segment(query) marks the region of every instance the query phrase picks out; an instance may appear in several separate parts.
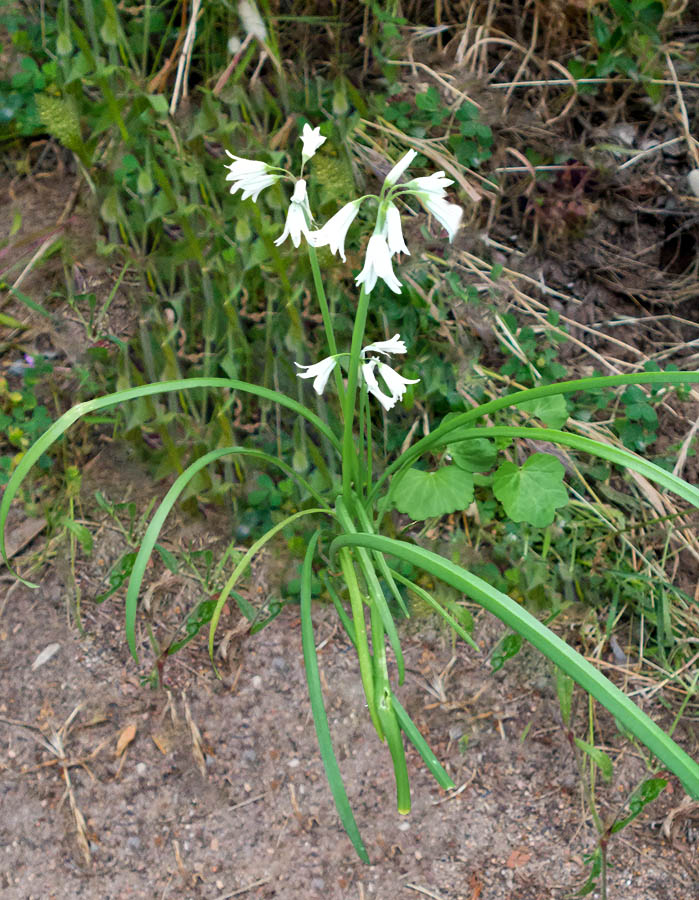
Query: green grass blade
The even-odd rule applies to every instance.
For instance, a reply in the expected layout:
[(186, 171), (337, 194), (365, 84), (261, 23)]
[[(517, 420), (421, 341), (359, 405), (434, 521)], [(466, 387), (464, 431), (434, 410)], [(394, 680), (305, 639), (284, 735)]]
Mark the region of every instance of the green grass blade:
[[(138, 386), (80, 403), (70, 409), (48, 428), (46, 432), (28, 449), (19, 462), (6, 487), (0, 505), (0, 555), (11, 572), (5, 544), (5, 526), (10, 506), (24, 478), (43, 454), (79, 419), (94, 412), (132, 400), (156, 394), (192, 390), (198, 388), (226, 388), (252, 394), (283, 406), (304, 417), (324, 435), (339, 453), (340, 447), (337, 437), (327, 424), (297, 401), (274, 390), (233, 379), (200, 377)], [(38, 586), (20, 578), (27, 586), (34, 587)]]
[[(558, 430), (525, 426), (489, 426), (470, 429), (461, 429), (458, 436), (459, 442), (473, 438), (518, 437), (550, 442), (571, 447), (576, 450), (603, 458), (621, 467), (635, 471), (652, 481), (673, 492), (699, 508), (699, 489), (672, 473), (626, 449), (610, 445), (572, 433)], [(408, 470), (407, 466), (395, 474), (388, 491), (380, 503), (382, 511), (389, 508), (391, 499), (400, 484), (402, 477)]]
[(369, 863), (369, 858), (353, 814), (346, 792), (335, 754), (324, 705), (314, 638), (311, 610), (311, 583), (313, 558), (320, 532), (316, 532), (311, 539), (305, 555), (301, 577), (300, 607), (303, 654), (312, 712), (322, 760), (328, 781), (341, 822), (358, 855), (364, 862)]
[[(402, 595), (396, 586), (393, 574), (383, 555), (379, 553), (374, 553), (373, 555), (380, 573), (387, 583), (398, 605), (406, 617), (409, 618), (409, 612)], [(354, 507), (363, 530), (369, 533), (373, 533), (373, 526), (368, 515), (359, 498), (357, 498)]]
[(258, 450), (232, 446), (211, 451), (190, 465), (175, 481), (159, 505), (148, 526), (141, 542), (129, 582), (125, 604), (125, 629), (128, 646), (134, 659), (139, 661), (136, 649), (135, 628), (138, 598), (145, 570), (166, 518), (182, 492), (197, 472), (222, 457), (234, 454), (248, 456), (279, 467), (289, 476), (298, 480), (323, 505), (323, 500), (311, 486), (289, 466), (277, 458)]
[(469, 596), (530, 642), (607, 708), (621, 726), (637, 738), (671, 771), (679, 778), (688, 794), (699, 800), (699, 765), (623, 693), (578, 653), (511, 598), (459, 566), (426, 549), (384, 536), (361, 534), (346, 534), (334, 539), (330, 549), (330, 558), (341, 548), (360, 546), (380, 551), (411, 563)]

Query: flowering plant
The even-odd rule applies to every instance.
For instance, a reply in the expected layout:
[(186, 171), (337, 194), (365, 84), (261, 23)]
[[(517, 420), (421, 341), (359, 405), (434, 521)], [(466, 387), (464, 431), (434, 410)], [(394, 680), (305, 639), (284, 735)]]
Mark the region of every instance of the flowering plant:
[[(150, 521), (133, 567), (125, 604), (126, 636), (132, 655), (137, 658), (136, 620), (140, 584), (165, 518), (197, 471), (226, 455), (246, 455), (278, 468), (295, 479), (314, 503), (276, 524), (253, 544), (234, 568), (218, 598), (210, 626), (209, 649), (213, 661), (216, 628), (222, 609), (254, 555), (282, 529), (299, 518), (312, 516), (320, 522), (305, 551), (301, 581), (302, 640), (312, 710), (325, 769), (341, 820), (360, 857), (368, 860), (338, 769), (324, 708), (311, 617), (311, 584), (314, 558), (322, 542), (335, 573), (326, 585), (341, 623), (354, 646), (368, 712), (379, 738), (387, 743), (395, 774), (398, 812), (410, 811), (410, 790), (403, 741), (412, 743), (441, 787), (455, 787), (396, 696), (389, 663), (389, 647), (399, 686), (405, 679), (400, 639), (389, 605), (391, 599), (408, 615), (400, 585), (422, 598), (475, 650), (479, 650), (458, 619), (426, 590), (400, 572), (394, 560), (403, 561), (452, 587), (494, 614), (539, 649), (613, 714), (621, 726), (645, 744), (661, 763), (677, 775), (690, 795), (699, 800), (699, 766), (627, 697), (585, 659), (509, 597), (465, 569), (412, 542), (382, 535), (388, 514), (395, 508), (415, 521), (467, 508), (473, 499), (474, 474), (492, 467), (501, 448), (516, 438), (535, 439), (589, 453), (637, 472), (699, 507), (699, 489), (628, 450), (600, 443), (556, 427), (483, 425), (485, 417), (501, 409), (521, 407), (550, 424), (542, 410), (550, 400), (572, 392), (625, 384), (698, 383), (699, 372), (654, 372), (582, 379), (515, 392), (451, 417), (386, 464), (378, 461), (371, 435), (375, 416), (390, 414), (418, 379), (407, 378), (393, 367), (410, 351), (399, 335), (366, 343), (367, 314), (378, 280), (400, 295), (400, 256), (411, 253), (403, 236), (401, 211), (417, 203), (454, 239), (463, 213), (460, 207), (446, 199), (451, 182), (442, 172), (404, 180), (417, 155), (410, 149), (388, 173), (377, 195), (365, 195), (346, 204), (320, 228), (314, 222), (303, 171), (325, 138), (307, 124), (302, 132), (301, 168), (298, 178), (283, 168), (229, 154), (226, 177), (231, 191), (255, 202), (266, 188), (285, 180), (293, 186), (284, 228), (275, 243), (291, 238), (294, 248), (306, 247), (329, 354), (310, 364), (297, 362), (298, 374), (320, 396), (333, 378), (341, 413), (341, 429), (336, 430), (311, 409), (279, 391), (229, 378), (199, 378), (144, 385), (78, 404), (62, 416), (24, 455), (11, 477), (0, 505), (0, 549), (7, 564), (3, 529), (11, 502), (30, 467), (78, 418), (113, 405), (149, 395), (207, 387), (246, 392), (285, 407), (315, 429), (320, 444), (333, 458), (323, 490), (275, 456), (239, 445), (217, 449), (201, 457), (177, 477)], [(534, 453), (521, 467), (505, 459), (492, 476), (494, 494), (511, 520), (548, 525), (567, 500), (563, 466), (554, 454)], [(354, 278), (359, 291), (350, 347), (338, 349), (316, 251), (326, 246), (345, 261), (345, 243), (362, 206), (376, 214), (362, 269)], [(434, 472), (414, 466), (422, 456), (443, 450), (442, 463)], [(341, 484), (329, 473), (340, 466)]]

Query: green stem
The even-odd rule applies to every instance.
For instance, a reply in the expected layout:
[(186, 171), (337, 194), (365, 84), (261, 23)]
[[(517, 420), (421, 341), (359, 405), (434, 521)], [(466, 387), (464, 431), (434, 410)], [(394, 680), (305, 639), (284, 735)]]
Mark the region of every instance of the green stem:
[(358, 485), (358, 475), (357, 454), (353, 439), (353, 430), (356, 400), (356, 394), (359, 377), (359, 370), (361, 347), (364, 336), (369, 302), (369, 296), (362, 285), (360, 293), (352, 338), (347, 387), (344, 408), (344, 427), (342, 451), (343, 459), (343, 494), (347, 502), (351, 503), (352, 475)]
[[(308, 256), (310, 261), (314, 284), (321, 312), (328, 348), (332, 356), (337, 356), (338, 352), (329, 308), (317, 256), (316, 248), (308, 244)], [(343, 410), (345, 394), (341, 370), (338, 364), (334, 371), (335, 382)]]

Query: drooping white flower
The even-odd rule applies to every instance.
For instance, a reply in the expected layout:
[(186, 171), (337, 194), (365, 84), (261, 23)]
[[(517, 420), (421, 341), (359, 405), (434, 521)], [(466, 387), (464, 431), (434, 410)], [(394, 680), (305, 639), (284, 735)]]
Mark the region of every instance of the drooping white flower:
[(356, 277), (356, 285), (364, 284), (364, 288), (367, 294), (372, 291), (378, 278), (382, 278), (389, 288), (396, 293), (401, 293), (401, 284), (394, 272), (391, 261), (391, 255), (386, 238), (383, 234), (375, 232), (368, 242), (365, 263), (361, 273)]
[(382, 391), (377, 381), (374, 370), (378, 362), (378, 358), (372, 358), (361, 366), (362, 379), (366, 383), (368, 392), (377, 398), (386, 411), (390, 411), (395, 405), (397, 399), (393, 396), (389, 396)]
[(454, 182), (445, 176), (444, 172), (441, 170), (428, 176), (417, 177), (406, 183), (403, 187), (440, 197), (444, 197), (446, 193), (446, 188)]
[(337, 363), (337, 359), (331, 356), (309, 366), (305, 366), (297, 363), (294, 364), (298, 367), (307, 371), (297, 373), (297, 377), (306, 379), (310, 378), (314, 378), (313, 387), (318, 395), (322, 394), (329, 378)]
[(406, 379), (386, 364), (379, 361), (377, 364), (379, 374), (392, 394), (394, 401), (401, 400), (405, 394), (409, 384), (417, 384), (420, 379)]
[(363, 358), (370, 352), (378, 352), (386, 355), (403, 354), (407, 352), (406, 344), (400, 339), (400, 335), (396, 334), (390, 340), (376, 342), (369, 345), (362, 349), (361, 354)]
[(296, 183), (290, 204), (283, 232), (274, 242), (278, 247), (290, 236), (294, 247), (298, 249), (302, 233), (308, 240), (310, 235), (309, 224), (311, 216), (307, 198), (306, 181), (300, 178)]
[(328, 246), (333, 254), (339, 253), (343, 261), (346, 261), (344, 246), (348, 229), (359, 211), (361, 200), (355, 200), (345, 205), (318, 230), (310, 233), (307, 238), (309, 243), (316, 247)]
[(246, 33), (255, 37), (262, 42), (266, 41), (267, 37), (267, 32), (265, 24), (254, 2), (250, 2), (250, 0), (241, 0), (238, 4), (238, 13)]
[[(413, 380), (404, 378), (377, 358), (373, 357), (363, 364), (361, 368), (362, 377), (367, 386), (368, 392), (378, 399), (387, 412), (394, 407), (397, 401), (402, 399), (405, 394), (407, 385), (418, 383), (419, 379)], [(381, 388), (374, 373), (375, 367), (391, 394), (385, 393)]]
[(448, 233), (450, 242), (452, 242), (458, 228), (463, 212), (462, 208), (455, 204), (448, 203), (447, 201), (440, 197), (422, 192), (417, 192), (416, 196), (428, 212), (432, 214), (440, 223)]
[(396, 205), (391, 202), (387, 208), (384, 229), (390, 254), (403, 253), (410, 256), (410, 252), (406, 245), (403, 237), (400, 213)]
[(386, 177), (384, 183), (384, 187), (390, 187), (394, 185), (417, 156), (417, 152), (411, 149), (399, 161), (389, 172)]
[(312, 128), (306, 123), (303, 128), (301, 139), (303, 144), (302, 149), (302, 162), (305, 162), (312, 157), (321, 145), (325, 142), (326, 138), (320, 134), (320, 127)]
[(262, 161), (245, 159), (235, 156), (226, 150), (227, 154), (234, 162), (225, 167), (229, 170), (225, 180), (232, 182), (230, 193), (235, 194), (238, 190), (242, 190), (242, 199), (246, 201), (250, 196), (255, 202), (263, 189), (275, 183), (282, 175), (272, 173), (272, 167)]

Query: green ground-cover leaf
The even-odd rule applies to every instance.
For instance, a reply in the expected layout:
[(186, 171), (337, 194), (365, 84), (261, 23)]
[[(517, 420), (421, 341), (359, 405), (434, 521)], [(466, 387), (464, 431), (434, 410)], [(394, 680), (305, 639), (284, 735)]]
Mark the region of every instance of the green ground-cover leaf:
[(426, 472), (416, 469), (409, 469), (403, 478), (395, 500), (395, 508), (416, 520), (421, 520), (432, 517), (441, 516), (468, 507), (473, 498), (473, 479), (470, 473), (457, 466), (444, 466), (434, 472)]
[(505, 461), (495, 473), (493, 480), (493, 491), (496, 497), (503, 505), (508, 516), (515, 522), (525, 522), (540, 527), (544, 527), (552, 523), (556, 509), (568, 503), (568, 494), (563, 482), (565, 470), (561, 462), (551, 454), (535, 453), (520, 467), (509, 461)]

